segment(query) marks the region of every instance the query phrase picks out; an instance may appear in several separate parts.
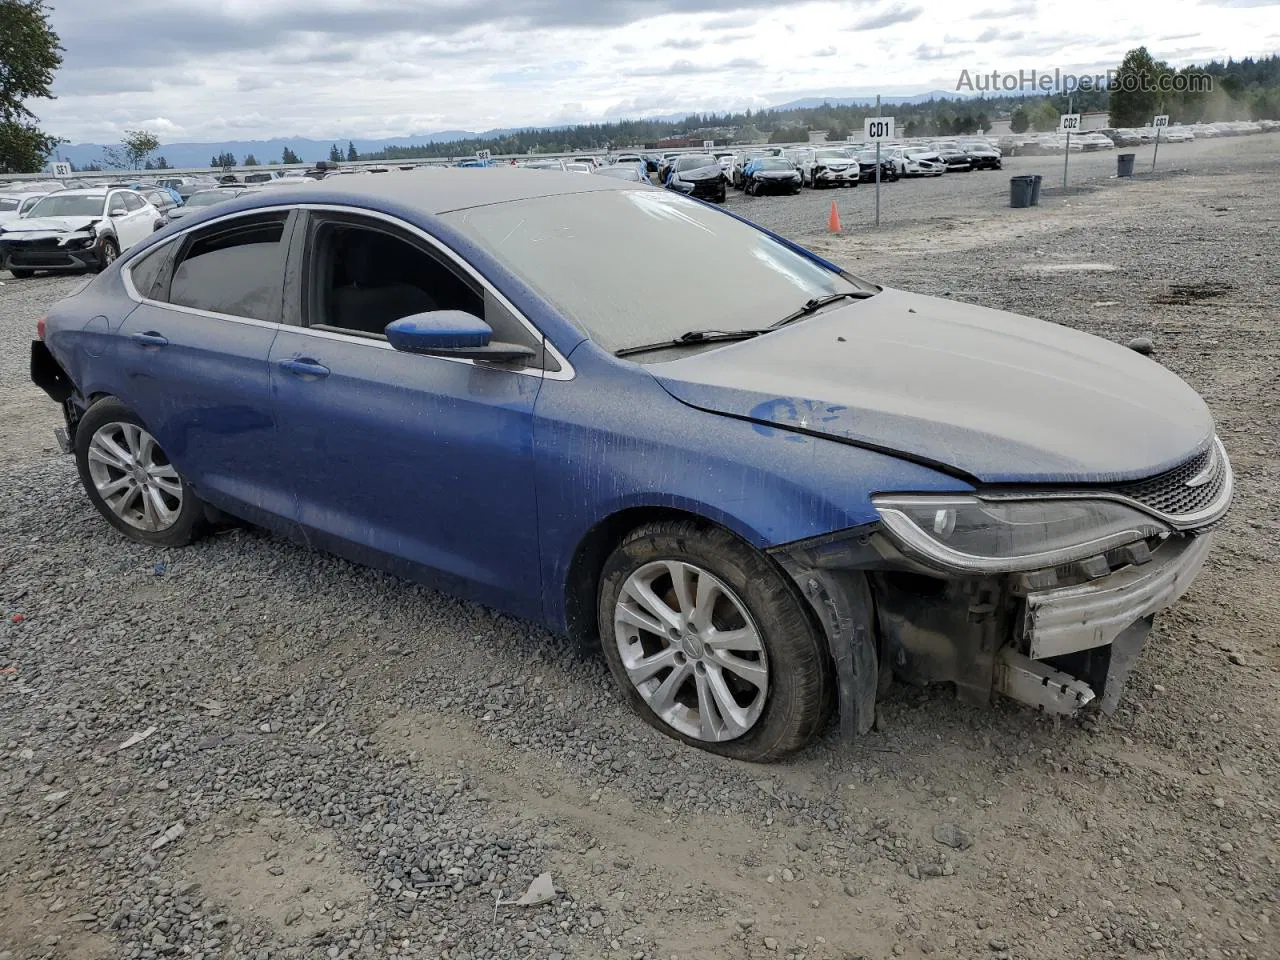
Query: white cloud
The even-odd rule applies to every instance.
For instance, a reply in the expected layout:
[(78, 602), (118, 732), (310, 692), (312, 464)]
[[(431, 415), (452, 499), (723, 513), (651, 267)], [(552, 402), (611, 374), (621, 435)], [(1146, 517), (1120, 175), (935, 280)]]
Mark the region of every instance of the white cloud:
[(947, 0), (818, 0), (782, 5), (773, 0), (321, 0), (220, 0), (135, 0), (127, 16), (100, 0), (59, 0), (51, 14), (66, 51), (52, 101), (32, 104), (48, 131), (76, 142), (117, 140), (122, 129), (148, 126), (167, 140), (303, 136), (329, 140), (404, 136), (444, 129), (483, 129), (763, 106), (800, 97), (953, 90), (959, 72), (1071, 69), (1117, 62), (1127, 48), (1145, 42), (1157, 58), (1266, 55), (1275, 7), (1266, 0), (1170, 0), (1162, 5), (1158, 30), (1153, 30), (1148, 9), (1092, 0), (1063, 5), (1021, 0), (987, 0), (977, 9)]

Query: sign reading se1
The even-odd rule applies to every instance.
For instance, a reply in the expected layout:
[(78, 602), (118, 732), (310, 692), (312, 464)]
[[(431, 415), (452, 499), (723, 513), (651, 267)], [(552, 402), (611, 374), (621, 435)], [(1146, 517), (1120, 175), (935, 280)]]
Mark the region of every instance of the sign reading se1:
[(894, 139), (895, 117), (867, 117), (864, 121), (864, 139), (871, 141), (889, 140)]

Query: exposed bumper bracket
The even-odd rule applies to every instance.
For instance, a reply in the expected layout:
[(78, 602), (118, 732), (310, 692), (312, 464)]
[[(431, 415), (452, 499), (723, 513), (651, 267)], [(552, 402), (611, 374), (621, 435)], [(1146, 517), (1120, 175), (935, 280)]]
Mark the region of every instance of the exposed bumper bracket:
[(1010, 647), (1004, 647), (997, 658), (994, 690), (1020, 702), (1043, 709), (1046, 713), (1058, 715), (1072, 715), (1096, 698), (1095, 693), (1087, 684), (1045, 663), (1034, 661)]

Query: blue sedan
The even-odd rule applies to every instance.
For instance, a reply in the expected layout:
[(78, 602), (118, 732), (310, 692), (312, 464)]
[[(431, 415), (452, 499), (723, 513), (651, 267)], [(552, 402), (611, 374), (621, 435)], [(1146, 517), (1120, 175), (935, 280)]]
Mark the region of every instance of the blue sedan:
[[(496, 168), (488, 176), (441, 168), (252, 193), (193, 214), (150, 237), (50, 311), (32, 347), (32, 379), (62, 406), (61, 444), (74, 455), (89, 500), (120, 533), (157, 548), (182, 546), (211, 526), (234, 517), (516, 614), (600, 647), (624, 696), (651, 725), (690, 744), (742, 759), (771, 761), (810, 742), (837, 711), (848, 736), (871, 728), (877, 695), (891, 678), (950, 683), (970, 702), (1003, 694), (1053, 713), (1070, 714), (1095, 701), (1113, 710), (1154, 617), (1187, 589), (1232, 498), (1232, 471), (1204, 402), (1153, 358), (1051, 323), (880, 287), (737, 217), (673, 192), (608, 178)], [(656, 247), (667, 255), (656, 279), (631, 266)]]

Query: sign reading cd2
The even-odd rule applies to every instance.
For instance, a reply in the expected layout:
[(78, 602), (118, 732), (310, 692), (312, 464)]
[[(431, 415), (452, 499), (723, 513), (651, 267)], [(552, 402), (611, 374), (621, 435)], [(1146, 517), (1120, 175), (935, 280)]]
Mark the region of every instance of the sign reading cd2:
[(1069, 113), (1060, 115), (1059, 132), (1064, 133), (1078, 133), (1081, 129), (1081, 114), (1077, 113)]
[(888, 140), (894, 138), (895, 118), (891, 117), (869, 117), (864, 119), (864, 138), (871, 141)]

